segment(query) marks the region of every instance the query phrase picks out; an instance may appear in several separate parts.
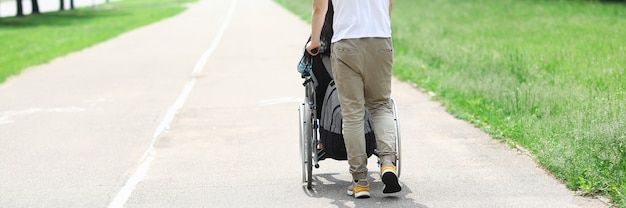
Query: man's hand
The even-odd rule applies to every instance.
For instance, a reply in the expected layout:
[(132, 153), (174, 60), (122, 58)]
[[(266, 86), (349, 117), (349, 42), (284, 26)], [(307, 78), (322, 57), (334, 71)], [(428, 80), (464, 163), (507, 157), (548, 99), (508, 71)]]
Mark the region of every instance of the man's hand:
[(306, 48), (307, 52), (313, 56), (315, 56), (319, 53), (319, 49), (321, 46), (321, 44), (319, 40), (317, 41), (312, 40), (306, 44)]

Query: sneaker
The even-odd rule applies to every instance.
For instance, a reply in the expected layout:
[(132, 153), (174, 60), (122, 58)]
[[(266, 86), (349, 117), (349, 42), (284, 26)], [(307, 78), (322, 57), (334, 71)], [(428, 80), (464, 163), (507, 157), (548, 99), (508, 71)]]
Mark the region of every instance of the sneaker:
[(396, 169), (394, 165), (383, 165), (381, 168), (381, 177), (382, 181), (384, 184), (383, 193), (387, 194), (388, 193), (395, 193), (401, 191), (401, 186), (399, 185), (398, 178), (396, 173)]
[(355, 197), (356, 198), (370, 198), (369, 187), (367, 180), (363, 179), (362, 179), (354, 182), (353, 183), (353, 184), (348, 187), (347, 194)]

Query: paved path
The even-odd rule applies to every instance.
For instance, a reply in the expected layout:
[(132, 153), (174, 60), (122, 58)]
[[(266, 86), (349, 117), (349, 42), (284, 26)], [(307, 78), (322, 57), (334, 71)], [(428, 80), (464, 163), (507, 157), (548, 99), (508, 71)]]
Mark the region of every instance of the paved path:
[(403, 168), (401, 182), (404, 191), (390, 197), (383, 197), (374, 157), (370, 159), (372, 199), (355, 200), (344, 194), (350, 179), (345, 161), (322, 160), (320, 169), (314, 169), (314, 187), (309, 191), (301, 184), (297, 108), (303, 96), (303, 88), (295, 67), (309, 29), (308, 25), (269, 0), (202, 0), (180, 15), (133, 31), (92, 47), (32, 68), (0, 85), (0, 207), (382, 207), (546, 207), (607, 207), (598, 200), (576, 196), (527, 157), (511, 149), (470, 125), (447, 114), (444, 108), (408, 83), (393, 81), (393, 97), (397, 100), (402, 127)]

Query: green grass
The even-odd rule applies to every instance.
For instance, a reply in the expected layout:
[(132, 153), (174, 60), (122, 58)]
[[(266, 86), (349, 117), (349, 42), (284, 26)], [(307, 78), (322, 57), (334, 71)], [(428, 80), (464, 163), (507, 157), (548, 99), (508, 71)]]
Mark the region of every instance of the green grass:
[[(510, 144), (523, 146), (533, 154), (538, 162), (552, 172), (557, 177), (565, 180), (568, 187), (590, 195), (608, 195), (617, 206), (626, 207), (626, 37), (626, 4), (571, 1), (511, 0), (435, 0), (431, 1), (395, 0), (393, 18), (394, 43), (396, 59), (394, 73), (402, 79), (411, 81), (428, 90), (437, 93), (436, 99), (443, 103), (456, 116), (472, 122), (494, 136)], [(303, 5), (310, 5), (310, 0), (297, 0)], [(300, 15), (310, 19), (307, 9), (298, 9), (306, 11)], [(295, 4), (294, 0), (275, 0)]]
[(310, 23), (312, 11), (312, 5), (313, 5), (312, 1), (302, 0), (274, 0), (292, 12), (297, 15), (302, 19), (309, 22)]
[(190, 2), (196, 0), (126, 0), (94, 7), (87, 7), (69, 11), (46, 13), (38, 15), (29, 15), (22, 17), (10, 17), (0, 18), (0, 82), (4, 81), (7, 77), (18, 74), (27, 67), (48, 62), (52, 59), (90, 46), (116, 36), (122, 33), (176, 14), (184, 10), (183, 2)]

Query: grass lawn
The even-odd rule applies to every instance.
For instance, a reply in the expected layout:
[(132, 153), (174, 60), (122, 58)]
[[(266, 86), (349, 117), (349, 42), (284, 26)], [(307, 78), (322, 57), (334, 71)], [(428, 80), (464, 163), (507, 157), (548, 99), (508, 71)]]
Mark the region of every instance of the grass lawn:
[(27, 67), (48, 62), (52, 59), (90, 46), (116, 36), (122, 33), (176, 14), (184, 10), (183, 2), (191, 2), (196, 0), (130, 0), (128, 1), (119, 1), (98, 6), (96, 8), (88, 7), (69, 11), (46, 13), (38, 15), (28, 15), (20, 18), (14, 17), (8, 17), (0, 18), (0, 83), (12, 75), (18, 74)]
[[(437, 93), (436, 99), (446, 105), (450, 112), (473, 123), (492, 135), (512, 145), (520, 145), (532, 153), (538, 162), (552, 172), (557, 177), (565, 180), (568, 187), (580, 191), (584, 194), (599, 194), (609, 196), (617, 206), (626, 208), (626, 5), (622, 3), (600, 3), (575, 1), (511, 0), (437, 0), (431, 1), (395, 0), (392, 22), (396, 60), (394, 72), (399, 78), (412, 81), (425, 89)], [(310, 19), (311, 0), (275, 0), (298, 14), (306, 20)]]

